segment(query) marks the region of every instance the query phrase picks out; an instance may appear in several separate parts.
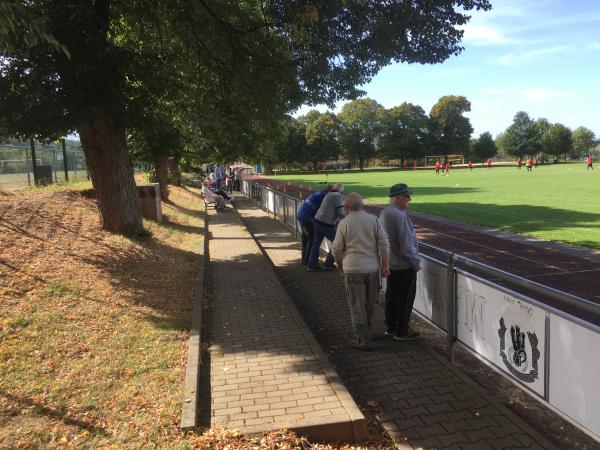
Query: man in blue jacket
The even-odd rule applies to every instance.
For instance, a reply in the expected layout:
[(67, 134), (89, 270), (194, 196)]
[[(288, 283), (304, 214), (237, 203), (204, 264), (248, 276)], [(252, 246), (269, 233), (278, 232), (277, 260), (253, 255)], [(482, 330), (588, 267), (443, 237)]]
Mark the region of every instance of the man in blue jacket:
[(303, 203), (298, 210), (297, 216), (302, 232), (301, 244), (302, 264), (304, 265), (308, 265), (308, 259), (311, 251), (312, 243), (314, 236), (314, 228), (313, 219), (327, 193), (333, 189), (333, 185), (329, 184), (324, 188), (326, 189), (311, 194)]
[(388, 236), (390, 244), (390, 274), (387, 280), (385, 312), (386, 335), (393, 335), (395, 340), (403, 341), (417, 339), (420, 333), (409, 329), (409, 322), (416, 294), (417, 273), (420, 269), (420, 258), (415, 230), (406, 210), (411, 199), (411, 191), (406, 184), (400, 183), (391, 187), (389, 195), (392, 202), (380, 213), (380, 219)]

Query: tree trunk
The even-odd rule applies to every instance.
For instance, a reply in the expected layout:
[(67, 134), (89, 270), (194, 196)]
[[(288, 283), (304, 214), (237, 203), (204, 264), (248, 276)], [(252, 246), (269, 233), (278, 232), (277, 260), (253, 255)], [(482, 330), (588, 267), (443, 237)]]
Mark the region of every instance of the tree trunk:
[(154, 163), (156, 175), (160, 188), (161, 200), (168, 201), (169, 192), (168, 191), (168, 185), (169, 163), (169, 156), (165, 153), (160, 153), (155, 159)]
[(360, 171), (363, 171), (364, 169), (364, 164), (365, 160), (364, 158), (360, 158), (359, 161), (359, 165)]
[(176, 186), (181, 186), (181, 171), (179, 166), (179, 162), (176, 158), (172, 158), (168, 160), (168, 166), (173, 176), (172, 179), (172, 183)]
[(313, 171), (316, 172), (317, 172), (318, 168), (318, 166), (317, 168), (318, 163), (319, 162), (315, 161), (313, 162), (312, 163), (313, 167)]
[(142, 220), (132, 166), (126, 144), (126, 138), (124, 129), (118, 126), (110, 116), (99, 114), (94, 118), (93, 122), (80, 126), (79, 133), (87, 164), (96, 196), (101, 218), (102, 228), (111, 232), (132, 236), (142, 236), (145, 232)]

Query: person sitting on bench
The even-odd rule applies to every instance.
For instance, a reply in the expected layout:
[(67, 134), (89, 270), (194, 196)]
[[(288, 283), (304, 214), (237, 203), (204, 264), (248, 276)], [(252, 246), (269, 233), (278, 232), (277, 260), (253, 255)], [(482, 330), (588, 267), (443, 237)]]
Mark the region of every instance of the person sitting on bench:
[(217, 211), (221, 211), (225, 210), (225, 198), (221, 195), (214, 192), (210, 189), (208, 180), (204, 180), (203, 183), (202, 191), (201, 191), (204, 198), (207, 203), (215, 203)]

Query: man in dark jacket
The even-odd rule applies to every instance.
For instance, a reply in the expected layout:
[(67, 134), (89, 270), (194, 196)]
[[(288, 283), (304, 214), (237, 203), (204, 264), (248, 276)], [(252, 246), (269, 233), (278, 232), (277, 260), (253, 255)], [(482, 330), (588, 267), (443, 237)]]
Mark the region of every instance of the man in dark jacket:
[(314, 236), (314, 227), (313, 220), (326, 195), (333, 189), (333, 185), (329, 184), (324, 188), (326, 189), (311, 194), (303, 203), (298, 210), (297, 214), (297, 218), (301, 228), (302, 233), (301, 242), (302, 265), (308, 265), (308, 259), (311, 251), (312, 243)]
[(386, 335), (393, 335), (395, 339), (401, 341), (419, 338), (419, 333), (408, 328), (416, 292), (417, 273), (421, 268), (416, 233), (406, 210), (411, 199), (411, 191), (406, 184), (400, 183), (391, 187), (389, 195), (392, 201), (380, 215), (380, 219), (387, 234), (390, 242), (390, 274), (387, 281), (385, 313)]

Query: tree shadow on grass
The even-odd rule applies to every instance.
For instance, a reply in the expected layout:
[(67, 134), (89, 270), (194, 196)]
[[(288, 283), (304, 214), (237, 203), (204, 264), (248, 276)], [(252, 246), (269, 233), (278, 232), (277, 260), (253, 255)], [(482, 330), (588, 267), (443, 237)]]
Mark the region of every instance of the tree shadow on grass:
[(568, 240), (577, 245), (591, 246), (598, 248), (599, 242), (594, 245), (585, 229), (593, 230), (600, 228), (600, 214), (549, 207), (523, 204), (519, 205), (502, 205), (486, 203), (469, 203), (465, 202), (437, 203), (428, 202), (415, 205), (414, 209), (418, 211), (450, 218), (456, 220), (478, 225), (495, 227), (505, 231), (517, 233), (533, 233), (543, 231), (557, 231), (570, 228), (582, 228), (580, 238)]

